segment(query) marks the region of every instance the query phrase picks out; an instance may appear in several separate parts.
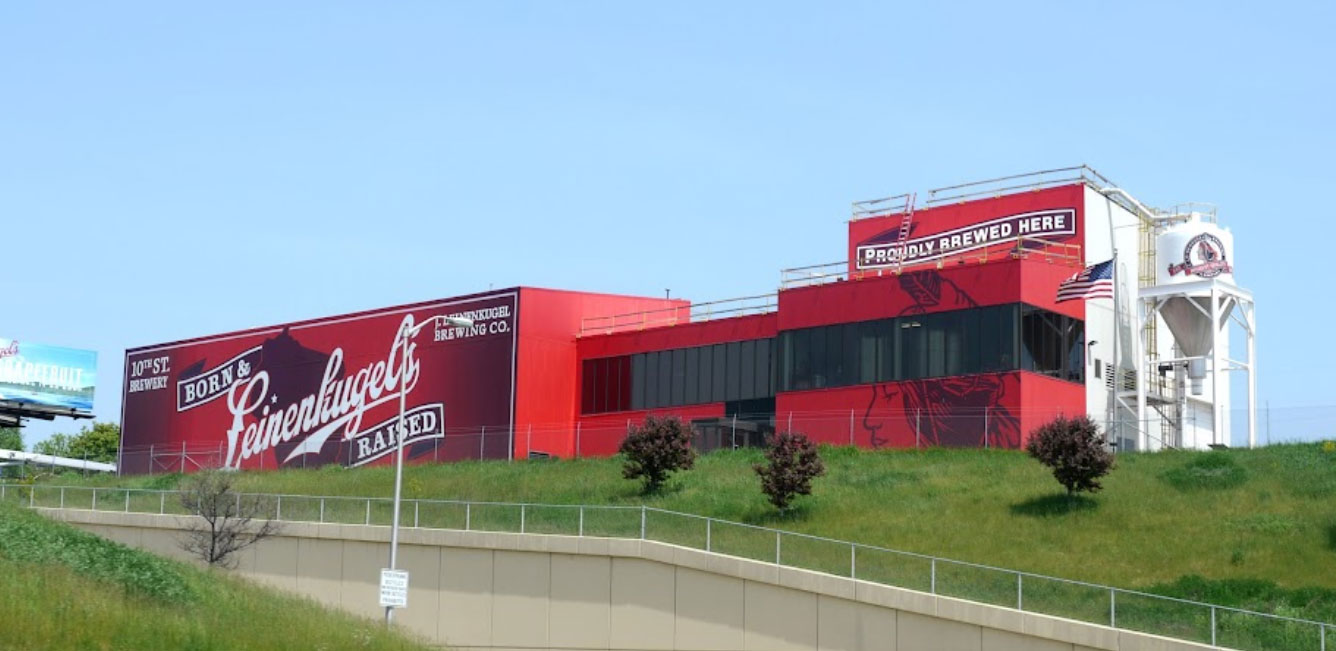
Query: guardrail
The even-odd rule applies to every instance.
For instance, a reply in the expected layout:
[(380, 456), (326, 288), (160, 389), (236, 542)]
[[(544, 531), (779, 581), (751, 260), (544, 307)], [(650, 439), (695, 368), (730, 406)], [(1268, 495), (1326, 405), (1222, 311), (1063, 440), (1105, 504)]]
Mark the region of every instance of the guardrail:
[(602, 334), (641, 330), (648, 328), (709, 321), (714, 319), (768, 313), (777, 310), (776, 294), (767, 294), (684, 305), (667, 308), (658, 308), (613, 315), (586, 317), (582, 319), (579, 335)]
[[(600, 506), (420, 499), (402, 500), (401, 527), (605, 537), (650, 540), (881, 584), (1141, 632), (1241, 649), (1325, 651), (1329, 623), (1264, 613), (926, 555), (644, 506)], [(181, 491), (140, 489), (0, 484), (0, 499), (30, 507), (190, 515)], [(391, 498), (257, 494), (238, 494), (237, 499), (260, 505), (261, 516), (283, 521), (389, 526), (394, 512)]]

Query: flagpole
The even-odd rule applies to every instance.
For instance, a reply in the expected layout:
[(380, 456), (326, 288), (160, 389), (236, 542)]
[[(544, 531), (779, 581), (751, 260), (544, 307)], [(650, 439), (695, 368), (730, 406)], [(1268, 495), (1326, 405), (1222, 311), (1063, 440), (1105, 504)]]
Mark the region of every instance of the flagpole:
[(1115, 448), (1120, 444), (1121, 437), (1117, 420), (1117, 409), (1118, 397), (1122, 384), (1122, 379), (1120, 353), (1121, 325), (1119, 305), (1118, 249), (1115, 245), (1113, 248), (1112, 267), (1114, 315), (1113, 365), (1113, 394), (1110, 403), (1109, 421), (1111, 434)]

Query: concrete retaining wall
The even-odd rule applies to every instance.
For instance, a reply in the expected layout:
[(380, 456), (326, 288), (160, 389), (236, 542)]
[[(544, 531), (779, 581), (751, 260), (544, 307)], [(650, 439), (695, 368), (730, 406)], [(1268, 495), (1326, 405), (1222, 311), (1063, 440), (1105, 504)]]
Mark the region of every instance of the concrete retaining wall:
[[(1190, 650), (1207, 646), (726, 556), (649, 541), (543, 535), (403, 529), (400, 541), (400, 566), (410, 572), (409, 607), (396, 612), (396, 621), (432, 642), (461, 649), (685, 650), (958, 651), (1079, 651)], [(388, 564), (388, 527), (284, 522), (282, 534), (243, 552), (237, 571), (257, 581), (368, 617), (382, 617), (377, 601), (379, 570)], [(181, 517), (79, 510), (42, 509), (47, 515), (116, 541), (188, 561), (177, 546)]]

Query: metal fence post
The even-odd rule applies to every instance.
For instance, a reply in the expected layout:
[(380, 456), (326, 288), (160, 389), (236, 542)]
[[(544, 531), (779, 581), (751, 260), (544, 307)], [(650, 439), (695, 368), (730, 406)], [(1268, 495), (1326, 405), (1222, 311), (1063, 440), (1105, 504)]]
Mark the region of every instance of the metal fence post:
[(1110, 628), (1116, 628), (1116, 604), (1115, 589), (1110, 588)]
[(479, 460), (481, 461), (484, 457), (485, 430), (486, 430), (485, 426), (482, 426), (479, 437), (480, 438), (479, 447)]
[(706, 517), (706, 533), (705, 548), (707, 552), (712, 551), (712, 518)]
[(368, 498), (366, 502), (365, 520), (365, 524), (369, 526), (370, 522), (371, 500)]
[(781, 532), (776, 530), (775, 551), (775, 561), (776, 565), (780, 565), (781, 561)]
[(520, 532), (521, 534), (525, 533), (526, 509), (526, 505), (522, 504), (520, 506)]
[(466, 513), (465, 530), (467, 531), (471, 529), (471, 503), (466, 503)]
[(165, 491), (160, 493), (160, 515), (165, 514)]
[(97, 502), (97, 489), (93, 487), (92, 492), (91, 510), (96, 510)]
[[(35, 483), (29, 487), (29, 493), (30, 501), (29, 505), (31, 509), (34, 506), (35, 500), (35, 494), (37, 487)], [(128, 491), (127, 493), (127, 504), (128, 502)]]
[(852, 446), (854, 445), (854, 433), (855, 411), (851, 408), (849, 419), (849, 445)]
[(1320, 625), (1320, 651), (1326, 651), (1326, 623)]
[(916, 408), (915, 412), (915, 448), (920, 449), (920, 422), (921, 410)]
[(1017, 576), (1017, 610), (1023, 610), (1023, 575), (1018, 573)]
[(186, 448), (186, 444), (183, 440), (182, 447), (180, 463), (180, 471), (183, 475), (185, 471)]
[(419, 528), (419, 524), (420, 500), (414, 500), (414, 521), (413, 528)]
[(641, 513), (641, 518), (640, 537), (643, 541), (646, 537), (646, 507), (642, 504)]
[(930, 572), (930, 593), (936, 594), (936, 559), (935, 557), (931, 559)]
[(275, 520), (281, 521), (281, 494), (276, 497), (276, 507)]
[(856, 545), (852, 544), (850, 546), (851, 551), (850, 558), (850, 568), (851, 566), (850, 575), (850, 579), (856, 579)]
[(1217, 646), (1216, 639), (1216, 610), (1215, 606), (1211, 606), (1210, 612), (1211, 616), (1211, 646)]
[(61, 486), (60, 495), (60, 508), (64, 510), (65, 504), (65, 488)]
[(984, 437), (985, 449), (990, 449), (989, 433), (988, 429), (989, 423), (989, 408), (985, 405), (984, 412), (983, 433)]
[(576, 535), (583, 537), (584, 533), (584, 507), (582, 504), (579, 508), (578, 523), (578, 534)]
[(321, 496), (319, 506), (319, 522), (322, 523), (324, 522), (325, 506), (325, 498)]
[(130, 491), (127, 489), (125, 492), (125, 506), (124, 510), (127, 514), (129, 511), (130, 495)]
[(577, 426), (575, 438), (575, 452), (574, 456), (578, 459), (580, 455), (581, 443), (581, 422), (577, 421)]

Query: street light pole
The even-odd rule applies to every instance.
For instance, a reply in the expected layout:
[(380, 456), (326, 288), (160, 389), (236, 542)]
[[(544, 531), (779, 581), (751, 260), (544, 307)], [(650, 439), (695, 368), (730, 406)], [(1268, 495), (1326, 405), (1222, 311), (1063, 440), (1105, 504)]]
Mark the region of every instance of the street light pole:
[[(392, 524), (388, 569), (393, 570), (397, 569), (397, 550), (400, 521), (403, 463), (403, 441), (406, 430), (405, 421), (408, 365), (408, 347), (411, 340), (422, 328), (431, 323), (438, 321), (457, 327), (472, 327), (472, 320), (463, 318), (435, 315), (414, 326), (409, 319), (405, 319), (399, 332), (401, 365), (399, 394), (399, 411), (396, 436), (395, 473)], [(392, 623), (394, 607), (385, 606), (385, 620), (388, 628)]]

